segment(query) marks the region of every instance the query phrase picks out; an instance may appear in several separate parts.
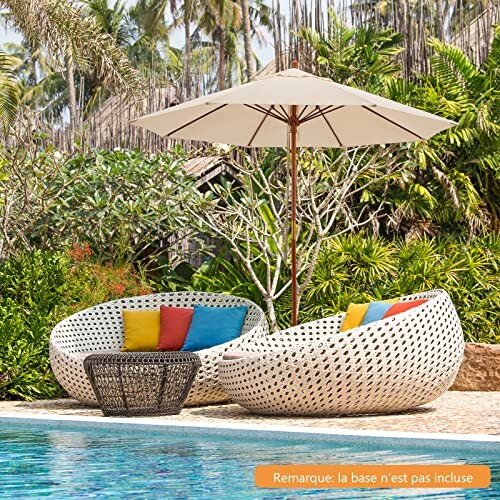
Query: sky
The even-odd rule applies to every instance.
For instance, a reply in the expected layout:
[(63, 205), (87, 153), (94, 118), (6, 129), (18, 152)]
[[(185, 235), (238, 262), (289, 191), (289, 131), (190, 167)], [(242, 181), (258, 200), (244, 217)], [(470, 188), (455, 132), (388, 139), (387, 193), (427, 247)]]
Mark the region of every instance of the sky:
[[(254, 49), (263, 66), (264, 65), (269, 62), (274, 56), (274, 50), (272, 44), (272, 39), (268, 34), (268, 44), (264, 47), (260, 47), (258, 43), (254, 41)], [(5, 25), (0, 25), (0, 46), (6, 42), (11, 42), (20, 43), (22, 39), (21, 36), (12, 29), (6, 29)], [(177, 47), (182, 47), (184, 44), (183, 30), (180, 26), (173, 33), (170, 41), (172, 46)], [(288, 0), (280, 4), (281, 12), (286, 15), (288, 11)], [(132, 5), (137, 0), (125, 0), (125, 5)], [(115, 1), (108, 1), (108, 5), (112, 5)], [(272, 3), (268, 0), (267, 2), (268, 6)]]

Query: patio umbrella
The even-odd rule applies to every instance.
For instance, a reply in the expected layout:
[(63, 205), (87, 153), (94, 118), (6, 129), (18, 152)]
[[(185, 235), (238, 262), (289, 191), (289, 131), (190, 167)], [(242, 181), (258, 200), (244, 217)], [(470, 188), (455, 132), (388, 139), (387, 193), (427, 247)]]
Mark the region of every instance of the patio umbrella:
[(292, 68), (243, 85), (198, 98), (167, 109), (138, 118), (130, 123), (157, 133), (163, 137), (230, 144), (248, 147), (289, 147), (291, 159), (291, 274), (292, 296), (292, 324), (297, 325), (296, 207), (297, 203), (297, 147), (344, 147), (419, 141), (426, 139), (443, 130), (453, 126), (454, 122), (414, 108), (299, 70), (295, 61)]

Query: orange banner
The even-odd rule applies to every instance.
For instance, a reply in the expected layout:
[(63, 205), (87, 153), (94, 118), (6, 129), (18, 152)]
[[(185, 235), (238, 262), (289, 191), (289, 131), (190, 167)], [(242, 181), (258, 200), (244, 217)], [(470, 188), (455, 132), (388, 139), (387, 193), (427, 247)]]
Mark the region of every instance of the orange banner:
[(484, 465), (317, 465), (303, 464), (301, 465), (265, 465), (257, 466), (255, 470), (255, 486), (262, 488), (305, 488), (309, 489), (342, 488), (486, 488), (490, 486), (491, 476), (489, 467)]

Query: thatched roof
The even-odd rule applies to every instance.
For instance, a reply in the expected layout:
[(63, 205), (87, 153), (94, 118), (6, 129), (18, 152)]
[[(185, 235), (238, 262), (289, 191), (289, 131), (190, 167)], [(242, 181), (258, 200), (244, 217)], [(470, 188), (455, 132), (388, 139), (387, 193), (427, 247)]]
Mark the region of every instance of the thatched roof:
[[(256, 73), (255, 77), (257, 80), (273, 74), (278, 71), (275, 57), (273, 59), (264, 66)], [(284, 66), (284, 65), (288, 59), (288, 51), (282, 51), (280, 57), (281, 61), (280, 70), (284, 69), (288, 66)]]
[(193, 176), (196, 180), (196, 184), (198, 188), (215, 180), (220, 176), (225, 175), (230, 178), (234, 178), (236, 174), (235, 168), (228, 164), (223, 157), (217, 156), (208, 156), (204, 157), (198, 157), (192, 158), (186, 161), (183, 166), (187, 174)]

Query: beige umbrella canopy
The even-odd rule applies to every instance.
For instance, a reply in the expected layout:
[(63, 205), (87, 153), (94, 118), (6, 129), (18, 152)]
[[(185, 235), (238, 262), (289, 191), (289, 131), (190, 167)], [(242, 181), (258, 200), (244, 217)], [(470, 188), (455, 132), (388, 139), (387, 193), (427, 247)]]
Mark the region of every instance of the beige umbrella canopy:
[(291, 147), (292, 209), (291, 218), (292, 324), (297, 323), (296, 220), (297, 181), (296, 150), (297, 146), (314, 147), (343, 147), (418, 141), (426, 139), (454, 125), (454, 122), (396, 102), (310, 74), (295, 67), (250, 83), (195, 99), (165, 110), (141, 117), (131, 122), (165, 137), (231, 144), (248, 147)]

